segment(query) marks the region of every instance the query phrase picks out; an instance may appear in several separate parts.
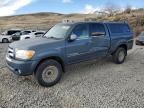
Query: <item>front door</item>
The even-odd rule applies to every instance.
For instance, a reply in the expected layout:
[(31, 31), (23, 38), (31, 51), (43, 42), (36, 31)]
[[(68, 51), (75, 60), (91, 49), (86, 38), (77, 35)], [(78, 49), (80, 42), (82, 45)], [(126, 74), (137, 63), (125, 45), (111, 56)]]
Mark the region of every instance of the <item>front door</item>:
[(79, 24), (75, 26), (71, 33), (71, 35), (76, 35), (77, 37), (77, 39), (73, 41), (69, 42), (71, 41), (67, 41), (66, 44), (66, 55), (68, 64), (70, 64), (83, 61), (87, 59), (88, 59), (88, 55), (90, 48), (90, 44), (91, 40), (89, 36), (89, 25), (87, 24)]

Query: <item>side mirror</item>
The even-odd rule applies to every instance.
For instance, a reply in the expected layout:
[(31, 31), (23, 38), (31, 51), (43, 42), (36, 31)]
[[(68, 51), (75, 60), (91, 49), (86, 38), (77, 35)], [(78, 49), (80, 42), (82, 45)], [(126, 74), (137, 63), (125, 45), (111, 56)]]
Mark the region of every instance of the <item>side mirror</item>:
[(71, 41), (73, 41), (77, 39), (77, 35), (73, 34), (72, 34), (69, 39)]
[(94, 37), (97, 36), (101, 36), (105, 35), (105, 32), (94, 32), (90, 35)]

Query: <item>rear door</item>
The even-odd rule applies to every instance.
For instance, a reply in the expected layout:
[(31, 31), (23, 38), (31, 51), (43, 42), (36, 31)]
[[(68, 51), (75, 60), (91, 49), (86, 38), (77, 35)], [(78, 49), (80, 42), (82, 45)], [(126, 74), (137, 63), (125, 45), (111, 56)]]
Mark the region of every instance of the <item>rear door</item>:
[(91, 40), (89, 36), (89, 25), (87, 24), (79, 24), (75, 26), (71, 33), (71, 35), (73, 34), (77, 36), (77, 39), (71, 42), (69, 41), (66, 42), (66, 55), (68, 64), (70, 64), (83, 61), (89, 59), (88, 56), (90, 48), (90, 44)]
[[(91, 23), (90, 26), (90, 30), (91, 44), (91, 48), (90, 50), (91, 54), (90, 54), (93, 58), (102, 57), (106, 56), (110, 47), (110, 40), (109, 33), (106, 27), (103, 23)], [(98, 34), (99, 32), (99, 35), (94, 35), (97, 34)]]

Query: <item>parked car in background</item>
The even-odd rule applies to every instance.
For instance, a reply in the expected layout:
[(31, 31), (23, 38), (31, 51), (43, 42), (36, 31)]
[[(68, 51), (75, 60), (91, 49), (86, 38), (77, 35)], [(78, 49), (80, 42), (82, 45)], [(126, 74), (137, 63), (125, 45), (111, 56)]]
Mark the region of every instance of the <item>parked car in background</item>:
[(13, 30), (8, 30), (4, 32), (1, 34), (0, 33), (1, 38), (0, 36), (0, 42), (7, 43), (13, 41), (20, 40), (20, 36), (23, 35), (27, 35), (31, 33), (36, 32), (35, 30), (27, 30), (15, 29), (11, 29)]
[(16, 33), (12, 35), (12, 39), (13, 41), (17, 41), (21, 39), (19, 38), (23, 35), (29, 35), (29, 34), (37, 31), (34, 30), (23, 30), (25, 31), (16, 32)]
[(9, 35), (4, 35), (0, 34), (0, 42), (4, 43), (8, 43), (12, 41), (12, 37)]
[(37, 32), (28, 33), (30, 34), (25, 34), (20, 36), (20, 40), (28, 39), (33, 38), (40, 37), (44, 35), (45, 33), (45, 31), (35, 31)]
[(6, 57), (7, 64), (8, 68), (16, 74), (20, 76), (35, 75), (36, 78), (39, 84), (43, 86), (48, 87), (52, 86), (59, 82), (62, 76), (66, 66), (70, 65), (89, 60), (91, 60), (99, 58), (103, 58), (107, 57), (111, 55), (113, 57), (113, 61), (117, 64), (123, 64), (127, 56), (127, 51), (133, 48), (133, 32), (127, 23), (105, 22), (78, 22), (76, 23), (65, 23), (59, 24), (53, 27), (43, 36), (39, 38), (32, 39), (21, 41), (15, 42), (9, 45), (8, 51)]
[(25, 33), (29, 33), (36, 32), (36, 30), (24, 30)]
[(25, 35), (29, 33), (22, 32), (18, 32), (12, 35), (12, 39), (13, 41), (17, 41), (20, 40), (20, 36), (23, 35)]
[(136, 44), (139, 45), (144, 45), (144, 32), (141, 32), (140, 36), (139, 34), (137, 41), (136, 39)]
[(2, 33), (2, 35), (6, 35), (10, 36), (18, 32), (22, 32), (21, 31), (20, 29), (16, 29), (16, 31), (14, 28), (13, 30), (9, 30)]
[(16, 33), (21, 32), (21, 30), (19, 29), (15, 29), (11, 30), (8, 30), (4, 32), (1, 34), (0, 35), (0, 42), (5, 43), (11, 42), (12, 40), (12, 35)]

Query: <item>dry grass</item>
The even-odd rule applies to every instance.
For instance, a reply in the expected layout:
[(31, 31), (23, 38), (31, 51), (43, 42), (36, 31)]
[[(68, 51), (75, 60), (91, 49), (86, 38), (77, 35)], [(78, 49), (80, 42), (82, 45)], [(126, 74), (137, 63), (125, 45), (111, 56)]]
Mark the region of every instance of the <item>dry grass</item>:
[(36, 14), (23, 15), (17, 16), (1, 17), (0, 20), (0, 28), (3, 29), (18, 28), (38, 28), (42, 29), (44, 28), (48, 28), (56, 24), (57, 23), (61, 22), (62, 20), (63, 19), (68, 18), (66, 19), (82, 20), (86, 18), (95, 17), (96, 17), (96, 15), (92, 15), (78, 14), (69, 14), (65, 15), (56, 13), (38, 13)]
[(3, 17), (0, 18), (0, 27), (3, 31), (3, 29), (20, 28), (31, 29), (29, 28), (38, 29), (47, 29), (56, 24), (62, 21), (62, 19), (67, 19), (78, 20), (91, 19), (95, 21), (128, 21), (133, 28), (135, 32), (136, 36), (137, 35), (142, 31), (144, 31), (144, 10), (142, 9), (138, 9), (140, 10), (136, 10), (129, 12), (131, 13), (125, 13), (118, 14), (114, 16), (107, 17), (101, 16), (102, 17), (95, 15), (97, 14), (68, 14), (50, 13), (43, 13), (31, 14), (15, 16)]

